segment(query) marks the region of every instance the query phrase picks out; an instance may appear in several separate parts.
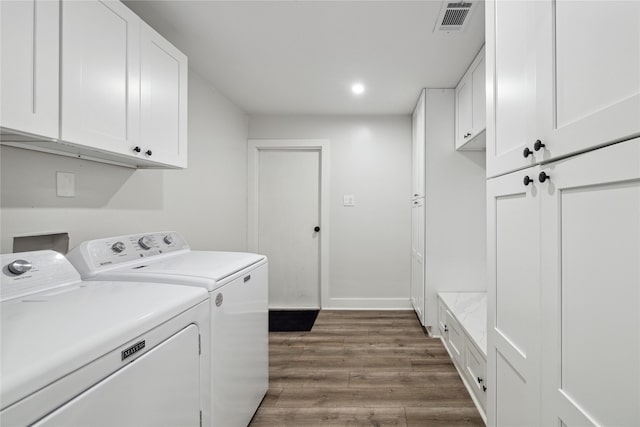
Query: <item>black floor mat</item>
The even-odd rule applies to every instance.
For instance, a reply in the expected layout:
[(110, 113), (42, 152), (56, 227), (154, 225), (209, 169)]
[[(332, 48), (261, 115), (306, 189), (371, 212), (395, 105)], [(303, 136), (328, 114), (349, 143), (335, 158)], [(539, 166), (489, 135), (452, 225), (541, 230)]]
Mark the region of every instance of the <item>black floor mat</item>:
[(269, 310), (269, 332), (291, 332), (310, 331), (313, 326), (319, 311), (320, 310)]

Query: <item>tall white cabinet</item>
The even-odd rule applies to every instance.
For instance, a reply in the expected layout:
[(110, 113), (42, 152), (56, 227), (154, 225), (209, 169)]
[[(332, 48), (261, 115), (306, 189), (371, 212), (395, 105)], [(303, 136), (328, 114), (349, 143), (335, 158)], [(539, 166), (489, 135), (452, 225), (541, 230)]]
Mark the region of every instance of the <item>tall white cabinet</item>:
[(412, 208), (411, 271), (411, 302), (422, 324), (434, 335), (438, 335), (438, 292), (455, 291), (485, 291), (486, 246), (485, 185), (484, 152), (460, 152), (455, 150), (455, 89), (426, 89), (421, 92), (413, 114), (413, 155), (411, 204)]
[[(488, 426), (541, 425), (571, 426), (576, 425), (640, 425), (640, 237), (640, 31), (640, 2), (601, 2), (545, 1), (532, 2), (488, 1), (486, 5), (487, 45), (487, 164), (488, 324), (487, 406)], [(602, 24), (617, 16), (622, 22), (614, 27)]]

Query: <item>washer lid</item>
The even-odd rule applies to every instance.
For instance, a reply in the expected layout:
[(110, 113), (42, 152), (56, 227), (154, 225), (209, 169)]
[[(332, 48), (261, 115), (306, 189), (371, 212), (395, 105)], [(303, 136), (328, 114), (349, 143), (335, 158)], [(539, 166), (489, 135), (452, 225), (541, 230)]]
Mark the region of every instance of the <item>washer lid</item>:
[(208, 292), (198, 288), (163, 284), (99, 281), (95, 282), (78, 282), (62, 287), (2, 302), (0, 307), (1, 315), (0, 335), (1, 339), (0, 398), (2, 409), (44, 387), (181, 313), (208, 298)]
[[(203, 279), (203, 283), (214, 281), (218, 285), (227, 278), (265, 259), (265, 256), (251, 253), (203, 251), (190, 251), (188, 252), (166, 257), (159, 260), (150, 260), (150, 262), (142, 262), (138, 265), (112, 271), (121, 277), (131, 274), (130, 280), (136, 280), (137, 275), (144, 275), (149, 278), (164, 281), (163, 276), (184, 276)], [(107, 272), (106, 277), (114, 277)]]

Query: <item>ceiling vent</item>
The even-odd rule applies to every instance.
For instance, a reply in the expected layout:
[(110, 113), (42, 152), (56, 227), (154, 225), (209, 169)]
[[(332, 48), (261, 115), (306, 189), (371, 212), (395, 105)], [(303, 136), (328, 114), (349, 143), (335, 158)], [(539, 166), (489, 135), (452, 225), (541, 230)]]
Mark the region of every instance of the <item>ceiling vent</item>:
[(443, 4), (434, 29), (434, 32), (458, 32), (463, 30), (469, 21), (469, 19), (473, 6), (473, 2), (468, 1), (454, 2), (449, 2), (445, 1)]

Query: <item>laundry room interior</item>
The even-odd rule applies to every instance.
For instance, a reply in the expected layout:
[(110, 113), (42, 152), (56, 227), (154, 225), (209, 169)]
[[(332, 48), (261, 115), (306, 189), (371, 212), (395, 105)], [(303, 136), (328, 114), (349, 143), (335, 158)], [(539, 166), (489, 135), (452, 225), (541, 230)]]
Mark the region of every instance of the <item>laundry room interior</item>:
[[(355, 1), (1, 0), (0, 247), (2, 255), (2, 365), (0, 425), (16, 425), (259, 426), (343, 425), (640, 426), (640, 1), (571, 0)], [(173, 358), (184, 370), (165, 376)], [(62, 336), (58, 345), (45, 337)], [(136, 391), (132, 381), (148, 384)]]

